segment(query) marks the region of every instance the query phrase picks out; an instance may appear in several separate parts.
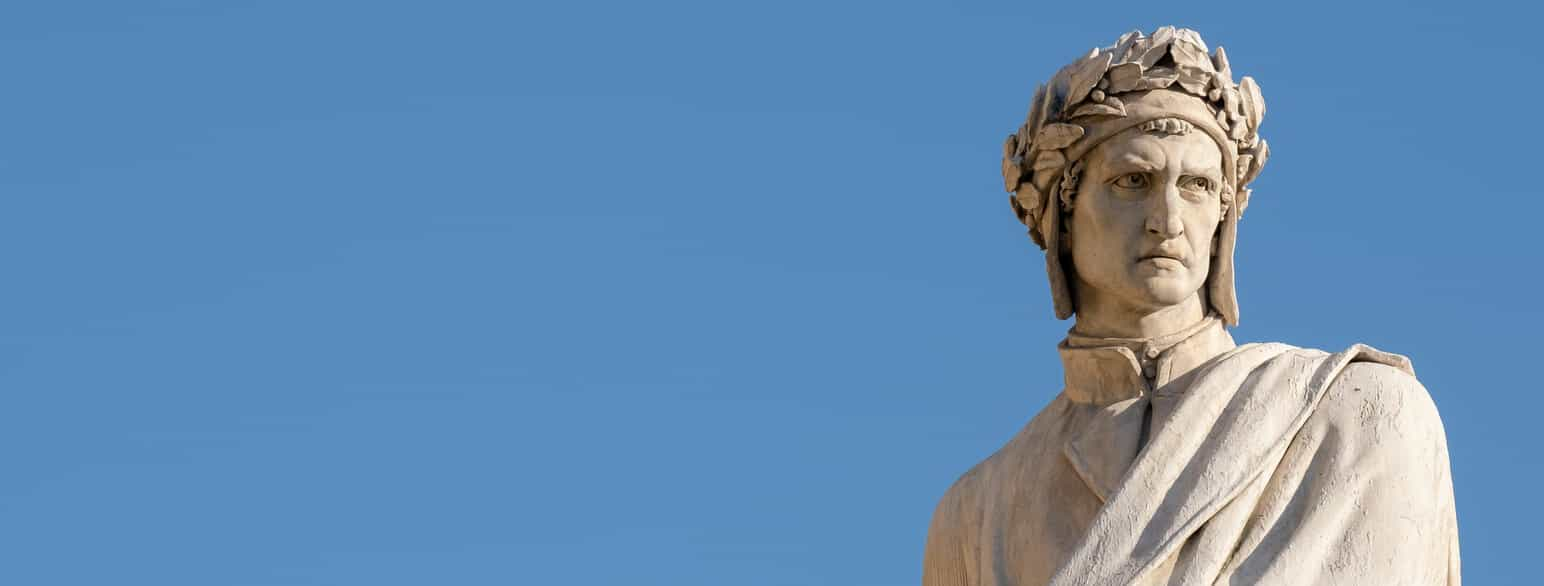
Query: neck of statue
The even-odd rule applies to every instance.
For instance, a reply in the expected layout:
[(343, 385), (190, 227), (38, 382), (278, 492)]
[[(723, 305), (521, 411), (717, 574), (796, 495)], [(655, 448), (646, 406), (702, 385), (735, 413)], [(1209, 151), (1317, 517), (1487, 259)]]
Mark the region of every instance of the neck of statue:
[(1080, 287), (1076, 299), (1075, 323), (1071, 332), (1092, 337), (1140, 339), (1160, 338), (1179, 332), (1196, 324), (1207, 316), (1207, 303), (1199, 290), (1177, 304), (1155, 307), (1138, 307), (1123, 303), (1100, 294), (1089, 287)]

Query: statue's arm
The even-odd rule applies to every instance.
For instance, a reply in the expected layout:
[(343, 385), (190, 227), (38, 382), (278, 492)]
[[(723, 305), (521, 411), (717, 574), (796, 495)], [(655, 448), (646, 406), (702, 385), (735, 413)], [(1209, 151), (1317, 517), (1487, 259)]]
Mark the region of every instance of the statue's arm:
[(966, 512), (973, 503), (974, 473), (968, 473), (957, 481), (945, 494), (935, 509), (927, 534), (922, 582), (923, 586), (967, 586), (972, 584), (969, 577), (973, 572), (969, 565), (975, 557), (971, 555), (973, 528), (972, 517)]
[(1255, 513), (1260, 521), (1235, 554), (1227, 584), (1407, 584), (1455, 586), (1459, 583), (1457, 531), (1448, 452), (1443, 426), (1427, 390), (1411, 374), (1383, 364), (1360, 362), (1346, 365), (1286, 453)]

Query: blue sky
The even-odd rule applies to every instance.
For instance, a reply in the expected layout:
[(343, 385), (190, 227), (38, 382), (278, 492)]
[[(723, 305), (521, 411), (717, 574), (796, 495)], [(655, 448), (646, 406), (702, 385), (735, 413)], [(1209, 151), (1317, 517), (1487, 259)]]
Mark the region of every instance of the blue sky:
[(58, 2), (9, 5), (0, 15), (0, 190), (0, 318), (0, 583), (33, 585), (652, 584), (689, 585), (907, 584), (917, 582), (926, 523), (936, 500), (957, 474), (995, 449), (1060, 389), (1055, 345), (1070, 324), (1053, 319), (1039, 255), (1010, 212), (998, 173), (1001, 140), (1022, 121), (1034, 86), (1076, 56), (1133, 28), (1187, 25), (1228, 50), (1236, 73), (1257, 78), (1269, 107), (1262, 130), (1274, 150), (1241, 227), (1237, 264), (1243, 320), (1234, 337), (1338, 350), (1357, 341), (1410, 356), (1448, 426), (1467, 579), (1472, 584), (1527, 583), (1544, 515), (1531, 488), (1539, 483), (1541, 280), (1540, 63), (1535, 9), (1485, 1), (1454, 4), (887, 2), (313, 2)]

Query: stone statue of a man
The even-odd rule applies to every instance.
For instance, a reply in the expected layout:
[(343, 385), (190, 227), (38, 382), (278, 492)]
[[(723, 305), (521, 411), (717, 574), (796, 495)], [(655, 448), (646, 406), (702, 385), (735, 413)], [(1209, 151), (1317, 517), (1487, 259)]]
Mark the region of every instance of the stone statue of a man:
[(1334, 354), (1275, 343), (1236, 345), (1224, 328), (1239, 321), (1232, 261), (1237, 226), (1269, 149), (1257, 133), (1265, 110), (1260, 89), (1249, 76), (1236, 83), (1223, 48), (1211, 53), (1195, 31), (1165, 27), (1146, 37), (1135, 31), (1063, 68), (1036, 92), (1027, 122), (1006, 140), (1003, 169), (1013, 208), (1045, 253), (1056, 314), (1077, 319), (1059, 349), (1064, 369), (1064, 390), (1004, 446), (957, 480), (935, 510), (925, 551), (924, 586), (1243, 584), (1457, 585), (1460, 581), (1456, 521), (1445, 435), (1437, 411), (1406, 358), (1358, 345)]

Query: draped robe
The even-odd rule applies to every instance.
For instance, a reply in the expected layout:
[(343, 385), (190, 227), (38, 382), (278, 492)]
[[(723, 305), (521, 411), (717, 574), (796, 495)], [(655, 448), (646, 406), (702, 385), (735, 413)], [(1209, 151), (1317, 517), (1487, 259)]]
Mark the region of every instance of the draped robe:
[(1175, 339), (1113, 344), (1071, 336), (1060, 345), (1066, 388), (1002, 448), (965, 474), (945, 493), (933, 515), (924, 555), (924, 586), (1274, 584), (1459, 585), (1459, 565), (1456, 521), (1445, 435), (1434, 405), (1404, 357), (1357, 345), (1336, 354), (1278, 344), (1235, 345), (1217, 319), (1209, 318)]

